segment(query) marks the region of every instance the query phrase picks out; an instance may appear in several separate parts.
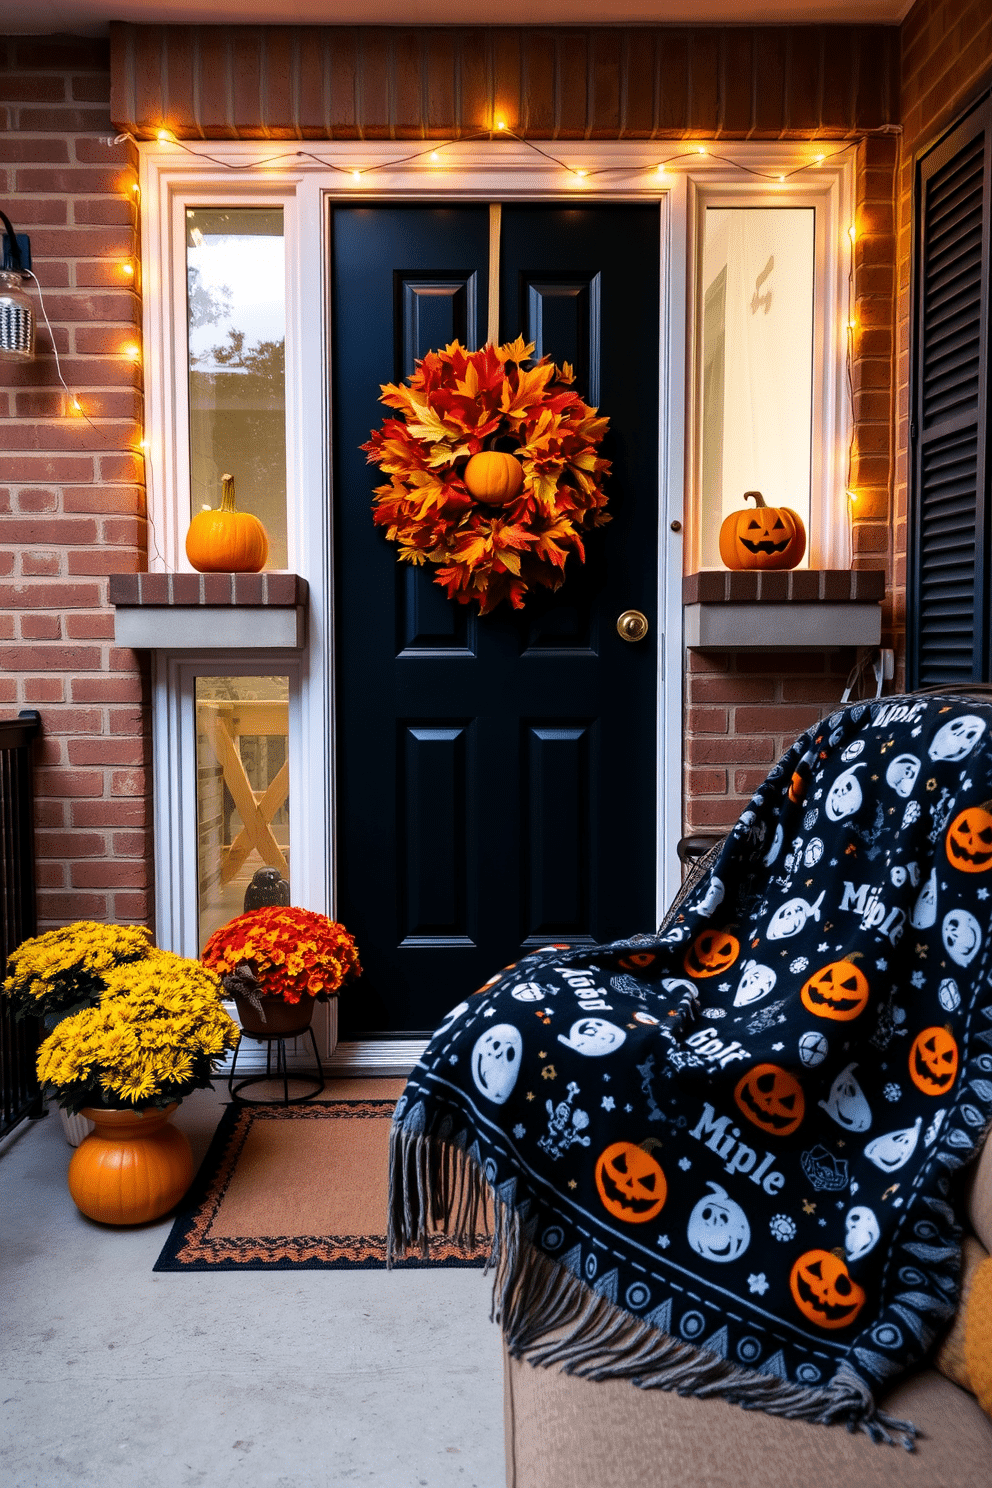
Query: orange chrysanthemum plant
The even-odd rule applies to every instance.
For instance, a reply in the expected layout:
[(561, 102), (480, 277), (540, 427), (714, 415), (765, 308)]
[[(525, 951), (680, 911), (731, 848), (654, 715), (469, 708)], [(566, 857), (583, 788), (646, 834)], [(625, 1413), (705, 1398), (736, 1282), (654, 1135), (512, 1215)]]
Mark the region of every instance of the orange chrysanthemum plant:
[(218, 974), (228, 992), (238, 991), (254, 1003), (259, 994), (278, 998), (288, 1004), (296, 1004), (308, 996), (323, 1001), (336, 994), (346, 980), (361, 974), (356, 941), (343, 926), (318, 913), (295, 907), (267, 906), (241, 914), (213, 933), (205, 945), (201, 960)]
[[(570, 552), (585, 562), (582, 533), (609, 521), (602, 481), (611, 465), (596, 453), (609, 424), (572, 389), (573, 371), (567, 363), (559, 367), (546, 358), (526, 367), (535, 347), (521, 339), (469, 353), (457, 341), (421, 359), (407, 385), (382, 385), (381, 402), (396, 410), (362, 447), (371, 463), (378, 464), (389, 483), (375, 488), (374, 520), (399, 547), (399, 561), (437, 565), (436, 583), (461, 604), (476, 603), (484, 615), (505, 599), (518, 610), (532, 587), (560, 588)], [(492, 450), (511, 454), (522, 469), (522, 479), (487, 487), (484, 495), (474, 495), (464, 474), (470, 459)]]

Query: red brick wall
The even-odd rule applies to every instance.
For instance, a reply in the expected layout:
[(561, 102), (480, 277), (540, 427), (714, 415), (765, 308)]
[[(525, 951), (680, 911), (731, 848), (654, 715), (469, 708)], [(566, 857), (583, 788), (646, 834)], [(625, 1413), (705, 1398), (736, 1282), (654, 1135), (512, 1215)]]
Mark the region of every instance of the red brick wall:
[(904, 129), (897, 187), (898, 275), (897, 327), (896, 464), (894, 486), (894, 576), (897, 608), (895, 620), (904, 627), (907, 541), (910, 380), (910, 273), (915, 157), (938, 138), (982, 88), (992, 83), (992, 11), (987, 0), (918, 0), (902, 24), (901, 115)]
[(29, 706), (42, 714), (44, 734), (36, 759), (39, 918), (42, 928), (80, 917), (145, 921), (152, 913), (148, 681), (134, 654), (115, 649), (106, 576), (145, 567), (145, 531), (141, 457), (141, 371), (123, 348), (140, 344), (140, 303), (133, 273), (138, 258), (134, 152), (105, 143), (114, 132), (109, 115), (109, 57), (106, 43), (76, 38), (11, 38), (0, 41), (0, 177), (3, 206), (18, 232), (27, 233), (66, 380), (91, 423), (72, 411), (57, 378), (51, 338), (45, 327), (35, 285), (27, 286), (38, 317), (38, 357), (30, 364), (0, 361), (0, 703), (9, 716)]

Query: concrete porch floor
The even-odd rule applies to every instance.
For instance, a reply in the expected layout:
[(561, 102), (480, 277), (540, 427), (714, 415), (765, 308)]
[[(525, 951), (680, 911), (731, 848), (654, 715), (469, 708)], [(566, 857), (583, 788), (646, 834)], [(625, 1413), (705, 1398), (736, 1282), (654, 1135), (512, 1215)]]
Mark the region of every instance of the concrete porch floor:
[[(340, 1488), (501, 1488), (505, 1481), (500, 1334), (489, 1320), (490, 1281), (477, 1270), (162, 1273), (151, 1272), (173, 1217), (134, 1230), (104, 1227), (82, 1217), (69, 1198), (65, 1175), (71, 1153), (56, 1109), (21, 1130), (0, 1154), (0, 1210), (2, 1214), (3, 1422), (0, 1432), (4, 1482), (12, 1488)], [(174, 1119), (188, 1133), (198, 1164), (215, 1129), (226, 1087), (188, 1097)]]

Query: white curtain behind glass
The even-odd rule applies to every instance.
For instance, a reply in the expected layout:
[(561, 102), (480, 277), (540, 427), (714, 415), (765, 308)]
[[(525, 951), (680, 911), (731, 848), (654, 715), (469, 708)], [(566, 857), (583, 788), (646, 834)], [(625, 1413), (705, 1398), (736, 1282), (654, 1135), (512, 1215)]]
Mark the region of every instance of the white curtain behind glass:
[(814, 212), (812, 208), (708, 208), (705, 215), (703, 254), (702, 566), (722, 568), (718, 548), (719, 526), (729, 512), (744, 508), (743, 492), (760, 489), (768, 505), (787, 505), (798, 512), (808, 527), (810, 503), (814, 262)]

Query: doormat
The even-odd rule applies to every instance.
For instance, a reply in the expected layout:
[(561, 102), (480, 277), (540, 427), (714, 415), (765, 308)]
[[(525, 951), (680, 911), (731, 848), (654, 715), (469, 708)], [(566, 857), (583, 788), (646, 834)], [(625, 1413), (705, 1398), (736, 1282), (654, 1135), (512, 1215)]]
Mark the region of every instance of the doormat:
[[(277, 1107), (227, 1105), (197, 1176), (153, 1269), (158, 1272), (323, 1269), (385, 1269), (388, 1183), (388, 1141), (395, 1099), (355, 1098)], [(489, 1252), (488, 1241), (469, 1248), (441, 1235), (431, 1238), (428, 1260), (415, 1253), (394, 1263), (394, 1269), (434, 1267), (482, 1267)]]

